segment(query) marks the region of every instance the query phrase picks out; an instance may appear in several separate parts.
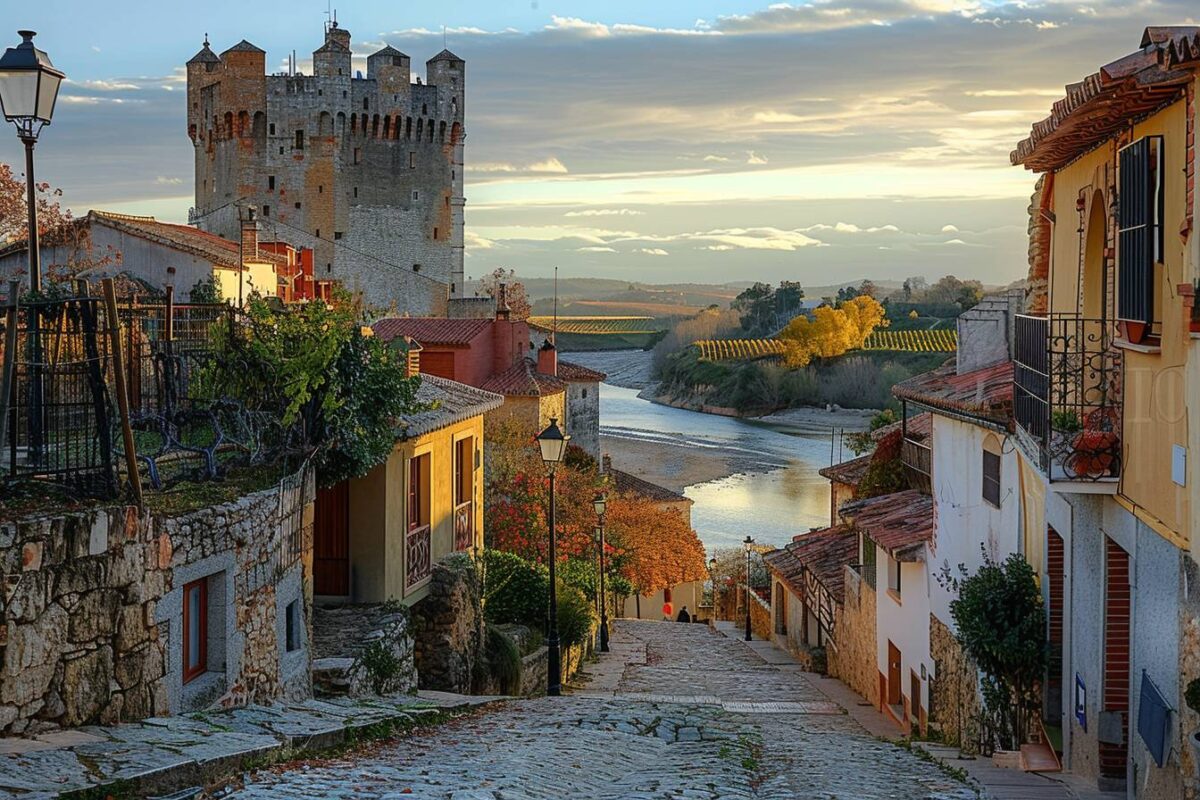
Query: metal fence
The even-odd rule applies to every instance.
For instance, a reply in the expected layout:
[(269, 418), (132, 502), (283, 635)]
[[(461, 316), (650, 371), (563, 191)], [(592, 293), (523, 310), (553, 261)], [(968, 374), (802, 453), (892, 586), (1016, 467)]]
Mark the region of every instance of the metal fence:
[(112, 330), (101, 299), (82, 291), (72, 297), (21, 304), (15, 292), (9, 291), (3, 307), (3, 355), (0, 366), (0, 476), (9, 479), (38, 479), (53, 482), (84, 495), (112, 497), (118, 489), (113, 447), (114, 405), (110, 389)]
[(116, 498), (125, 485), (139, 496), (142, 472), (154, 489), (181, 477), (216, 477), (221, 452), (253, 452), (253, 423), (237, 404), (213, 398), (203, 385), (204, 366), (211, 362), (218, 325), (240, 326), (236, 310), (227, 305), (176, 305), (169, 290), (163, 302), (143, 303), (132, 297), (118, 303), (110, 282), (102, 298), (86, 282), (77, 281), (68, 295), (22, 303), (16, 283), (10, 283), (0, 301), (0, 481), (40, 481), (56, 484), (86, 497)]

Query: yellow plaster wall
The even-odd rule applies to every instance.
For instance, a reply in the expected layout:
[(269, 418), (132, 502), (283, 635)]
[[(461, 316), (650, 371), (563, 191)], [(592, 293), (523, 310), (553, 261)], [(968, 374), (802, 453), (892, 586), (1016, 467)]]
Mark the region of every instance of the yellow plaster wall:
[[(247, 297), (256, 289), (262, 296), (278, 296), (278, 280), (274, 266), (269, 263), (248, 263), (245, 267), (242, 289), (242, 296)], [(235, 302), (239, 296), (239, 270), (227, 268), (214, 268), (213, 274), (219, 285), (224, 298)]]
[(483, 477), (482, 473), (483, 417), (478, 416), (423, 436), (397, 443), (388, 460), (362, 478), (352, 480), (350, 486), (350, 556), (355, 598), (361, 602), (379, 602), (393, 598), (410, 605), (427, 595), (428, 581), (421, 582), (405, 593), (405, 546), (408, 488), (407, 460), (427, 454), (430, 459), (430, 519), (433, 563), (453, 552), (454, 498), (453, 490), (454, 446), (461, 438), (474, 437), (473, 490), (475, 523), (474, 527), (475, 547), (483, 547)]
[[(1171, 481), (1171, 445), (1187, 445), (1185, 370), (1190, 339), (1184, 305), (1176, 286), (1190, 280), (1188, 243), (1180, 233), (1186, 217), (1186, 103), (1181, 100), (1133, 126), (1127, 138), (1111, 141), (1064, 168), (1055, 175), (1053, 206), (1056, 219), (1051, 263), (1050, 306), (1054, 312), (1081, 312), (1079, 283), (1081, 272), (1080, 216), (1075, 203), (1082, 192), (1088, 203), (1084, 210), (1085, 223), (1090, 215), (1095, 189), (1105, 189), (1105, 202), (1112, 205), (1108, 189), (1115, 181), (1118, 146), (1148, 135), (1162, 135), (1164, 151), (1164, 261), (1158, 272), (1155, 316), (1162, 321), (1161, 352), (1149, 353), (1124, 350), (1123, 421), (1123, 472), (1119, 494), (1183, 539), (1189, 536), (1189, 491)], [(1115, 272), (1110, 269), (1108, 305), (1110, 318), (1115, 319)], [(1115, 221), (1109, 218), (1110, 234)]]

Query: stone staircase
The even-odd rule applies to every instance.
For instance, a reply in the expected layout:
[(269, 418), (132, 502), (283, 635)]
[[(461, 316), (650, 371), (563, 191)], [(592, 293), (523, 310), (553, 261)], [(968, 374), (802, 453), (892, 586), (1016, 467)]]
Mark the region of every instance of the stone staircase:
[(402, 607), (386, 604), (319, 606), (313, 608), (313, 652), (312, 677), (314, 694), (319, 697), (357, 697), (408, 693), (416, 687), (416, 673), (408, 611)]

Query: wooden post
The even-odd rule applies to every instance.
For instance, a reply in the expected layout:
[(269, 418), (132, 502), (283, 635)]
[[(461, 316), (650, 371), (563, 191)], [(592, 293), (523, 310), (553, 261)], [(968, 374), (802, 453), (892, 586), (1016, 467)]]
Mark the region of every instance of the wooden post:
[(18, 312), (20, 285), (19, 280), (10, 280), (8, 284), (9, 288), (8, 303), (6, 309), (6, 325), (2, 369), (0, 376), (0, 455), (4, 453), (9, 423), (8, 416), (16, 363)]
[(136, 502), (140, 506), (144, 503), (140, 476), (138, 469), (136, 447), (129, 417), (129, 404), (120, 338), (120, 326), (116, 300), (115, 286), (112, 278), (104, 278), (102, 283), (107, 321), (111, 339), (112, 367), (122, 430), (123, 442), (130, 485)]
[[(166, 286), (165, 335), (168, 345), (174, 341), (174, 289), (173, 285), (169, 284)], [(170, 347), (167, 351), (170, 352)]]

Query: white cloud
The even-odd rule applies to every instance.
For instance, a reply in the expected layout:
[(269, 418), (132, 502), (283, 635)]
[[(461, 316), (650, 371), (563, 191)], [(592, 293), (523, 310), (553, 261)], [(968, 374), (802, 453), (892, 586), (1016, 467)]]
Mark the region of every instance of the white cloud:
[(605, 246), (588, 246), (584, 247), (576, 248), (576, 252), (599, 253), (614, 253), (618, 252), (616, 249)]
[(768, 163), (767, 157), (759, 155), (753, 151), (747, 151), (747, 157), (746, 164), (751, 165), (763, 165)]
[(733, 246), (724, 244), (720, 244), (716, 245), (710, 245), (699, 248), (699, 249), (708, 251), (719, 252), (724, 252), (736, 249)]
[(870, 233), (897, 233), (901, 230), (893, 224), (886, 224), (882, 226), (875, 226), (864, 228), (852, 223), (839, 222), (833, 225), (822, 223), (817, 223), (798, 230), (805, 232), (830, 231), (847, 234)]
[(466, 248), (483, 250), (496, 248), (497, 244), (494, 240), (486, 238), (471, 230), (467, 229), (464, 233), (464, 243)]
[(712, 162), (719, 163), (731, 161), (728, 157), (721, 156), (713, 154), (709, 154), (704, 156), (702, 160), (705, 162)]
[(94, 79), (74, 80), (67, 78), (64, 83), (75, 85), (87, 89), (98, 91), (122, 91), (137, 90), (141, 88), (138, 84), (130, 82), (126, 80), (114, 80)]
[(642, 216), (645, 212), (627, 208), (617, 208), (615, 209), (587, 209), (579, 211), (570, 211), (565, 213), (564, 216), (569, 218), (574, 217), (594, 217), (617, 216)]
[(176, 177), (160, 176), (155, 177), (154, 183), (160, 185), (180, 185), (184, 181), (180, 178)]
[(557, 157), (550, 157), (530, 165), (527, 169), (532, 172), (554, 173), (565, 174), (568, 170)]
[(565, 174), (569, 171), (558, 158), (551, 156), (540, 161), (524, 165), (518, 165), (507, 162), (484, 162), (466, 165), (469, 171), (483, 173), (544, 173)]
[(942, 227), (941, 230), (942, 233), (955, 233), (959, 231), (959, 229), (955, 225), (951, 224), (947, 224)]
[(660, 248), (638, 248), (635, 252), (643, 253), (648, 255), (659, 256), (668, 256), (669, 252)]

